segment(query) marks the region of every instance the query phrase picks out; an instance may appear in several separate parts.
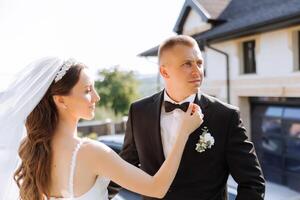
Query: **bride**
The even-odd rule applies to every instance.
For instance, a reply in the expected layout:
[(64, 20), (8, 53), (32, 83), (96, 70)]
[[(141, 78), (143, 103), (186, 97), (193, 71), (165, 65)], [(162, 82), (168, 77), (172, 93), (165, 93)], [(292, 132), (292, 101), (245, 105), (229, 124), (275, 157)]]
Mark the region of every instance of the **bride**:
[[(154, 176), (150, 175), (121, 159), (115, 152), (105, 145), (99, 142), (87, 139), (82, 139), (77, 136), (77, 126), (79, 119), (89, 120), (93, 118), (96, 104), (100, 99), (94, 87), (94, 82), (86, 66), (73, 60), (63, 61), (58, 58), (43, 58), (31, 64), (22, 71), (21, 77), (4, 92), (0, 94), (0, 118), (1, 122), (0, 135), (2, 139), (6, 137), (10, 142), (2, 144), (7, 155), (12, 161), (20, 143), (18, 152), (21, 160), (17, 169), (14, 174), (14, 178), (19, 188), (18, 194), (21, 200), (65, 199), (92, 200), (108, 200), (107, 187), (110, 179), (125, 188), (143, 195), (161, 198), (165, 195), (176, 174), (185, 145), (190, 134), (203, 123), (200, 107), (191, 103), (180, 124), (176, 141), (171, 152), (161, 167)], [(0, 168), (1, 172), (4, 167), (7, 175), (0, 179), (0, 191), (2, 199), (8, 199), (10, 194), (5, 193), (12, 186), (9, 180), (17, 162), (8, 162)]]

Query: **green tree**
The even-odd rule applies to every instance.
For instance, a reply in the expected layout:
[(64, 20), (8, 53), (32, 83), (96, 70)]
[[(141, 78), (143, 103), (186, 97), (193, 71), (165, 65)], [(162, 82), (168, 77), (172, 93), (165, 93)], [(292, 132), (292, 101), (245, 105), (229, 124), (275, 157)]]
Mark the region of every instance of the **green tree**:
[(116, 115), (121, 114), (123, 115), (128, 113), (129, 107), (131, 103), (139, 97), (138, 90), (138, 82), (134, 75), (134, 71), (121, 71), (117, 66), (112, 69), (104, 69), (99, 72), (100, 78), (99, 80), (95, 81), (95, 87), (101, 98), (99, 106), (107, 107), (112, 109)]

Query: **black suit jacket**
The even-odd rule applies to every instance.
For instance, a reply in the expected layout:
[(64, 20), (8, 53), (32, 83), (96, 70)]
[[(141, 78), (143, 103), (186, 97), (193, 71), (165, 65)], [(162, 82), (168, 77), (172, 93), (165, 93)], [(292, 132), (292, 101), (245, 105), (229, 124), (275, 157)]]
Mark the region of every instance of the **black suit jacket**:
[[(260, 200), (264, 198), (264, 194), (265, 188), (263, 175), (252, 143), (248, 141), (245, 129), (240, 119), (239, 112), (236, 108), (207, 95), (202, 94), (196, 96), (195, 103), (200, 106), (204, 115), (204, 123), (191, 134), (187, 142), (177, 174), (168, 192), (163, 199), (170, 200), (222, 200), (227, 199), (226, 194), (226, 185), (229, 173), (233, 177), (238, 184), (238, 194), (236, 199), (241, 200)], [(162, 145), (160, 129), (160, 121), (161, 107), (163, 99), (163, 90), (153, 96), (140, 100), (132, 104), (130, 108), (123, 149), (119, 156), (134, 165), (139, 167), (150, 175), (154, 175), (159, 169), (165, 159)], [(200, 153), (195, 150), (196, 144), (205, 125), (215, 140), (215, 144), (212, 148)], [(144, 197), (147, 200), (156, 198)]]

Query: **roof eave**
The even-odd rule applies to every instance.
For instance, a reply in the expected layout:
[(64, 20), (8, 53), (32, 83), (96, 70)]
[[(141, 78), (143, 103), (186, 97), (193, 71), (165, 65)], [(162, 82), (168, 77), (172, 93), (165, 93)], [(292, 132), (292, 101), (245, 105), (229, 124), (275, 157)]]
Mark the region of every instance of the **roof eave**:
[(159, 46), (156, 46), (143, 52), (137, 55), (137, 56), (142, 57), (143, 57), (157, 56), (157, 54)]
[(178, 34), (182, 34), (183, 30), (183, 26), (190, 11), (193, 9), (197, 12), (204, 22), (209, 23), (216, 24), (222, 22), (222, 20), (217, 19), (213, 19), (210, 15), (197, 1), (193, 0), (186, 0), (181, 11), (174, 27), (173, 30), (175, 32)]
[(208, 43), (215, 43), (224, 41), (236, 38), (247, 36), (264, 32), (272, 31), (278, 29), (300, 24), (300, 16), (298, 13), (297, 16), (293, 15), (288, 16), (283, 18), (274, 19), (270, 21), (265, 22), (258, 24), (253, 25), (230, 31), (221, 33), (217, 35), (211, 37), (209, 36), (205, 37), (201, 37), (201, 33), (195, 36), (196, 41), (197, 40), (202, 40), (207, 42)]

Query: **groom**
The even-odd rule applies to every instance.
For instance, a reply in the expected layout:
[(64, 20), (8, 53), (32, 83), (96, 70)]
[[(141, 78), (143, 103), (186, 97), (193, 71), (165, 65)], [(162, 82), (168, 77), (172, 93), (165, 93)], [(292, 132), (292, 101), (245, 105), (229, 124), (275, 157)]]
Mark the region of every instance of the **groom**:
[[(237, 195), (237, 200), (260, 200), (264, 198), (265, 185), (261, 169), (252, 143), (248, 141), (245, 129), (241, 121), (238, 109), (203, 93), (199, 91), (203, 78), (203, 59), (196, 41), (192, 37), (180, 35), (169, 38), (160, 45), (158, 56), (161, 75), (165, 82), (165, 89), (158, 93), (133, 103), (130, 109), (123, 149), (120, 154), (122, 158), (152, 175), (156, 173), (164, 161), (174, 142), (177, 125), (185, 109), (179, 105), (185, 102), (194, 102), (200, 106), (204, 115), (204, 123), (191, 134), (185, 148), (178, 172), (169, 190), (164, 199), (171, 200), (226, 200), (226, 182), (230, 174), (238, 184)], [(200, 135), (205, 136), (206, 140), (199, 140)], [(145, 200), (150, 200), (155, 198), (144, 197)]]

